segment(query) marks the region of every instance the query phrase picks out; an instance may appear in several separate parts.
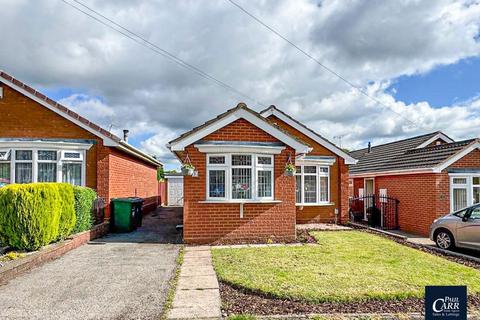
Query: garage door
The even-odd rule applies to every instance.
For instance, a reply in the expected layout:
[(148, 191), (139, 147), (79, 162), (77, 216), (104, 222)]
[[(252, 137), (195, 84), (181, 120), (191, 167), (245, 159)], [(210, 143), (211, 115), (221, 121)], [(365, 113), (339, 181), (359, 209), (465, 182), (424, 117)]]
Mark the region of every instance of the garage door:
[(168, 205), (171, 206), (183, 206), (183, 177), (176, 177), (172, 178), (168, 178), (167, 189), (168, 187)]

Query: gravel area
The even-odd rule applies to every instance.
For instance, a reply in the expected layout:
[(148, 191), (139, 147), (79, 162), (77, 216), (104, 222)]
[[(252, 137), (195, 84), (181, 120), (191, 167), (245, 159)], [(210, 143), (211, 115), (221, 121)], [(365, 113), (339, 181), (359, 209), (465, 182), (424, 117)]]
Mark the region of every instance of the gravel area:
[(144, 225), (135, 232), (126, 234), (111, 234), (72, 251), (57, 259), (16, 278), (0, 288), (0, 319), (147, 319), (160, 318), (165, 300), (170, 278), (173, 274), (180, 245), (176, 243), (179, 234), (174, 229), (179, 220), (176, 212), (162, 210), (153, 215), (148, 215), (144, 220)]

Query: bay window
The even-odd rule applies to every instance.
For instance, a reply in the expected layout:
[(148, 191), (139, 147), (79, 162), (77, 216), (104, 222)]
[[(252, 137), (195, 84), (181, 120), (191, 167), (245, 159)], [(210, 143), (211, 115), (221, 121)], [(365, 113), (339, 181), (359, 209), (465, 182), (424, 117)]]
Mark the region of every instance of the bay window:
[(85, 167), (84, 154), (86, 150), (62, 150), (51, 148), (51, 145), (43, 147), (37, 143), (34, 148), (19, 146), (15, 148), (4, 149), (0, 149), (0, 187), (10, 183), (54, 182), (64, 182), (76, 185), (84, 185)]
[(450, 177), (450, 201), (451, 211), (454, 212), (466, 207), (470, 206), (474, 204), (480, 203), (480, 174), (452, 174)]
[(330, 202), (329, 181), (329, 167), (321, 165), (300, 165), (296, 167), (296, 201), (297, 205), (304, 205), (327, 204)]
[(219, 155), (213, 154), (207, 154), (207, 199), (212, 200), (239, 201), (239, 202), (251, 200), (254, 201), (273, 200), (273, 187), (274, 183), (273, 174), (273, 155), (241, 154), (223, 154)]

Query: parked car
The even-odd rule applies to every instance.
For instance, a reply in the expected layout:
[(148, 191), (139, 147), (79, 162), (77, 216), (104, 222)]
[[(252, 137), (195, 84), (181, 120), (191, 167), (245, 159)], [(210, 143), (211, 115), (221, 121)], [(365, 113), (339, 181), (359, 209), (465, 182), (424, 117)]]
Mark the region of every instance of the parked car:
[(480, 250), (480, 204), (476, 204), (476, 205), (462, 209), (458, 211), (437, 219), (433, 222), (430, 228), (430, 239), (436, 243), (439, 248), (446, 249), (452, 249), (456, 247), (467, 248), (476, 250)]

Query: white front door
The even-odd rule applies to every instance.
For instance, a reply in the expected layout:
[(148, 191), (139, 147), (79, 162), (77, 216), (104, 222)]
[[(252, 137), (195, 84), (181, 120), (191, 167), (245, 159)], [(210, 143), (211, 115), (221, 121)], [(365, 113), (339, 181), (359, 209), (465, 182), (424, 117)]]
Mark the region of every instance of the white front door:
[(183, 206), (183, 178), (179, 177), (180, 178), (169, 178), (168, 181), (167, 185), (168, 191), (168, 205), (171, 206)]

